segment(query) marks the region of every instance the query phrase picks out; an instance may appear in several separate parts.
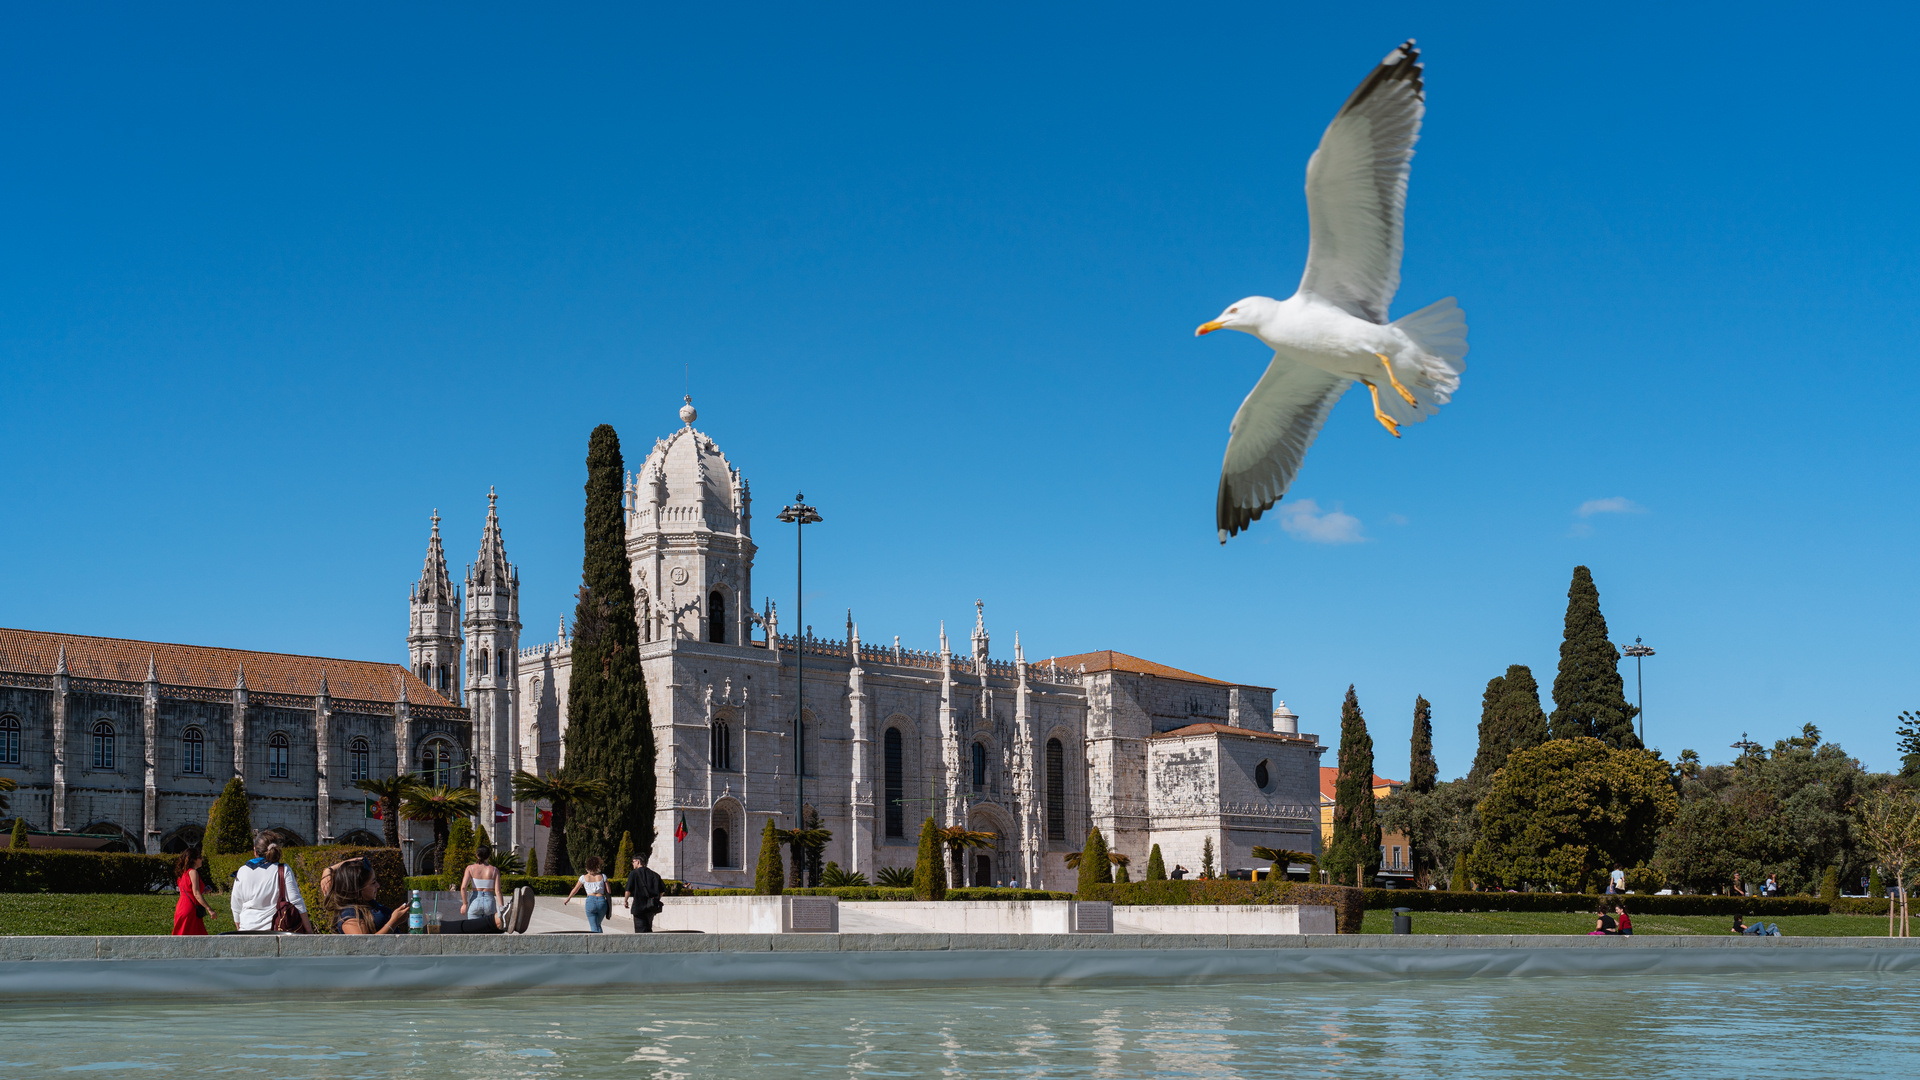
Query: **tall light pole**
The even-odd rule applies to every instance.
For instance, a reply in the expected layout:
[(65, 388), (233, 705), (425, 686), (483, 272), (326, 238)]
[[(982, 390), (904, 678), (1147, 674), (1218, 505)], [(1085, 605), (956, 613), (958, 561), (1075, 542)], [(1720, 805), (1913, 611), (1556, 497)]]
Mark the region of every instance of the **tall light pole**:
[(796, 624), (794, 635), (796, 646), (796, 707), (794, 733), (794, 766), (796, 793), (796, 811), (792, 828), (798, 829), (806, 827), (803, 817), (804, 798), (803, 699), (804, 652), (805, 636), (803, 576), (803, 547), (804, 525), (822, 522), (822, 518), (816, 509), (804, 503), (804, 493), (796, 493), (795, 503), (787, 506), (779, 513), (778, 520), (796, 524)]
[(1645, 747), (1643, 686), (1641, 668), (1643, 658), (1655, 655), (1655, 651), (1650, 647), (1644, 646), (1640, 637), (1636, 637), (1635, 643), (1622, 649), (1623, 655), (1633, 657), (1636, 661), (1636, 687), (1637, 705), (1639, 707), (1640, 737)]

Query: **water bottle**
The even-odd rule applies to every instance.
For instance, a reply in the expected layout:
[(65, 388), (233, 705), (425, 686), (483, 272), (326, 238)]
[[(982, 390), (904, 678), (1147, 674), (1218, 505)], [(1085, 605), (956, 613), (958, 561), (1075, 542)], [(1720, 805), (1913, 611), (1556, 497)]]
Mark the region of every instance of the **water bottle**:
[(409, 934), (424, 934), (424, 916), (421, 895), (420, 891), (416, 889), (411, 891), (409, 914)]

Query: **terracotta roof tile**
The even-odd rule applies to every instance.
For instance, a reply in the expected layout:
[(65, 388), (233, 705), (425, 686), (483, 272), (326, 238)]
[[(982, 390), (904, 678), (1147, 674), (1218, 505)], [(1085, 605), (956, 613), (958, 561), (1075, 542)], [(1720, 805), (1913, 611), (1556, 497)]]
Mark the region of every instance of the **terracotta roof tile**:
[(1083, 665), (1086, 672), (1119, 671), (1152, 675), (1159, 677), (1213, 685), (1235, 685), (1224, 681), (1200, 675), (1111, 650), (1100, 650), (1092, 652), (1052, 658), (1038, 662), (1037, 666), (1056, 665), (1062, 669), (1077, 670)]
[(61, 646), (65, 647), (68, 670), (74, 677), (143, 682), (152, 656), (161, 684), (232, 688), (243, 665), (249, 691), (314, 695), (324, 672), (331, 697), (384, 702), (397, 701), (399, 682), (405, 681), (410, 702), (425, 705), (452, 704), (400, 664), (293, 655), (245, 650), (0, 628), (0, 670), (40, 674), (53, 673)]
[[(1335, 791), (1338, 774), (1338, 767), (1321, 767), (1319, 771), (1320, 775), (1320, 790), (1323, 800), (1332, 801), (1335, 797)], [(1404, 782), (1382, 777), (1375, 773), (1372, 788), (1404, 786)]]
[(1314, 742), (1295, 735), (1269, 732), (1217, 723), (1208, 722), (1189, 725), (1166, 732), (1156, 733), (1149, 738), (1168, 738), (1210, 734), (1220, 734), (1294, 742)]

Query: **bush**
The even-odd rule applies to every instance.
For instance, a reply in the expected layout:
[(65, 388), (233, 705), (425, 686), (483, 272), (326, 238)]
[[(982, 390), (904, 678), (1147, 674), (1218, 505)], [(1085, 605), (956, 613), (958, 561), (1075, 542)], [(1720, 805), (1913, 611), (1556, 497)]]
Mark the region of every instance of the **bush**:
[(633, 856), (632, 835), (630, 831), (623, 831), (613, 863), (608, 869), (608, 878), (624, 882), (632, 869), (631, 862)]
[(172, 856), (43, 849), (0, 850), (0, 893), (90, 893), (133, 894), (152, 893), (173, 884)]
[(227, 783), (211, 807), (203, 841), (203, 852), (209, 856), (220, 854), (242, 854), (247, 858), (251, 858), (253, 839), (249, 801), (243, 780), (239, 777), (232, 777)]
[(1819, 890), (1819, 897), (1831, 904), (1841, 899), (1838, 866), (1829, 866), (1824, 873)]
[(1452, 892), (1386, 889), (1367, 889), (1362, 902), (1369, 910), (1402, 907), (1425, 912), (1499, 911), (1520, 912), (1592, 912), (1602, 903), (1623, 902), (1630, 914), (1671, 915), (1731, 915), (1739, 913), (1755, 916), (1821, 915), (1829, 913), (1829, 903), (1816, 898), (1798, 897), (1769, 898), (1709, 895), (1650, 895), (1608, 896), (1580, 893), (1554, 893)]
[(855, 871), (850, 872), (843, 869), (834, 861), (828, 861), (821, 875), (821, 885), (829, 888), (864, 887), (872, 884), (863, 872)]
[(1870, 915), (1887, 918), (1890, 900), (1886, 898), (1856, 897), (1846, 897), (1842, 896), (1828, 902), (1827, 906), (1830, 914), (1843, 915)]
[(925, 819), (920, 838), (914, 874), (914, 893), (916, 900), (935, 901), (944, 899), (947, 889), (946, 871), (942, 855), (942, 846), (934, 818), (930, 816)]
[(474, 831), (469, 821), (464, 816), (451, 822), (446, 850), (442, 854), (440, 869), (446, 882), (444, 889), (448, 891), (457, 891), (467, 866), (476, 860), (476, 845)]
[(29, 848), (27, 828), (23, 818), (16, 818), (12, 833), (9, 847), (13, 850), (25, 850)]
[(879, 886), (912, 889), (914, 880), (914, 872), (912, 868), (904, 867), (885, 867), (879, 869), (876, 873), (872, 883)]
[(781, 895), (784, 887), (783, 868), (776, 831), (770, 817), (763, 828), (762, 841), (755, 876), (754, 895)]
[(1109, 852), (1104, 836), (1097, 827), (1091, 827), (1087, 835), (1078, 865), (1077, 891), (1082, 899), (1091, 899), (1088, 893), (1089, 889), (1102, 884), (1113, 884), (1112, 868), (1108, 858)]
[(1171, 880), (1122, 884), (1095, 885), (1078, 897), (1083, 900), (1109, 900), (1117, 906), (1272, 905), (1322, 905), (1334, 908), (1337, 933), (1358, 933), (1364, 908), (1362, 893), (1390, 890), (1357, 890), (1350, 887), (1281, 881)]
[(1160, 847), (1157, 843), (1152, 845), (1149, 856), (1145, 876), (1146, 880), (1151, 881), (1166, 880), (1166, 872)]

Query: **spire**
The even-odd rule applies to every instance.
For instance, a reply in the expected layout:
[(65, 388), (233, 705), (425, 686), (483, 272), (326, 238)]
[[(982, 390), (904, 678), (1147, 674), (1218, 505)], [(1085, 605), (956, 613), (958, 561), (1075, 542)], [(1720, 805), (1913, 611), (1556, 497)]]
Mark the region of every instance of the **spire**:
[(1014, 654), (1016, 665), (1024, 668), (1025, 662), (1019, 635), (1016, 630)]
[(69, 673), (64, 644), (63, 642), (59, 648), (56, 666), (55, 674), (64, 675)]
[(246, 690), (247, 686), (244, 673), (244, 664), (242, 663), (237, 666), (237, 674), (234, 689), (239, 690)]
[(422, 602), (449, 601), (453, 595), (453, 588), (448, 571), (439, 529), (440, 518), (436, 508), (433, 512), (429, 544), (421, 578), (417, 588), (418, 597)]
[(405, 671), (398, 674), (398, 689), (397, 702), (406, 704), (409, 700), (407, 689), (407, 680)]
[(972, 634), (973, 658), (976, 663), (985, 663), (989, 653), (989, 636), (984, 626), (984, 605), (982, 600), (976, 598), (976, 624)]
[(329, 697), (330, 693), (327, 676), (323, 669), (320, 677), (317, 696), (322, 697)]
[(944, 619), (940, 621), (939, 643), (940, 653), (944, 657), (950, 654), (950, 650), (948, 638), (944, 625)]
[(558, 640), (563, 646), (567, 641), (567, 637), (566, 620), (563, 613), (559, 618)]
[(149, 666), (146, 678), (146, 682), (153, 683), (158, 682), (156, 660), (154, 653), (150, 652), (149, 659)]
[(476, 575), (473, 579), (476, 584), (502, 586), (510, 584), (511, 568), (507, 562), (497, 512), (497, 496), (491, 486), (488, 497), (489, 508), (481, 546), (474, 565)]

